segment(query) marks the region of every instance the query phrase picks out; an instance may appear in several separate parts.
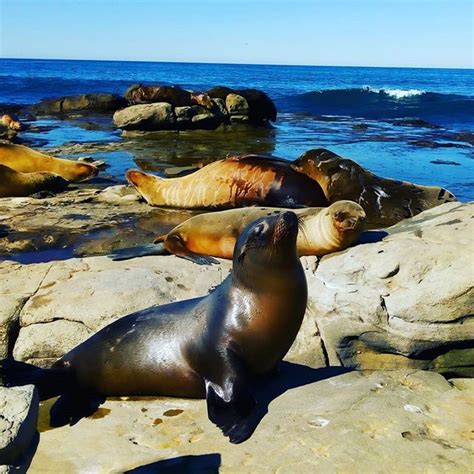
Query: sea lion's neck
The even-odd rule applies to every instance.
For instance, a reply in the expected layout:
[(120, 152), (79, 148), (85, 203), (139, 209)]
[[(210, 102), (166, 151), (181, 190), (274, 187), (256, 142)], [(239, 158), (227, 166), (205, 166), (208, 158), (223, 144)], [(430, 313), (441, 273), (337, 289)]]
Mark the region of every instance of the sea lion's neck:
[(323, 254), (333, 250), (340, 248), (344, 240), (343, 236), (339, 233), (334, 224), (333, 217), (330, 215), (328, 216), (325, 209), (314, 217), (305, 221), (305, 226), (298, 236), (298, 240), (301, 240), (301, 249), (299, 243), (298, 247), (300, 255), (314, 255), (315, 253), (314, 249), (318, 248)]

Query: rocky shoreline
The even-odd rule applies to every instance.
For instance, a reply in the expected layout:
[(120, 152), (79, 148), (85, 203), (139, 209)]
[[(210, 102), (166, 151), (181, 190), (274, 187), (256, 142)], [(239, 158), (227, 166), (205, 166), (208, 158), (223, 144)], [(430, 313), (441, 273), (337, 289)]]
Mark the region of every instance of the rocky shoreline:
[[(221, 454), (222, 472), (232, 472), (240, 462), (251, 472), (268, 465), (290, 471), (299, 456), (302, 473), (329, 463), (342, 469), (360, 456), (363, 449), (366, 463), (398, 462), (414, 449), (421, 451), (418, 467), (430, 465), (425, 453), (440, 459), (446, 469), (461, 469), (469, 464), (470, 454), (466, 424), (474, 387), (468, 379), (446, 380), (434, 371), (449, 377), (473, 377), (474, 361), (472, 305), (474, 297), (472, 270), (469, 266), (474, 233), (474, 204), (446, 203), (380, 232), (366, 233), (364, 242), (347, 250), (318, 259), (314, 257), (302, 258), (309, 287), (309, 303), (303, 325), (286, 359), (291, 371), (304, 364), (313, 376), (305, 387), (296, 388), (277, 398), (251, 440), (234, 451), (219, 438), (219, 433), (205, 419), (205, 402), (161, 398), (137, 401), (108, 401), (91, 420), (85, 418), (77, 426), (52, 429), (44, 426), (45, 413), (40, 415), (42, 435), (31, 468), (40, 470), (48, 463), (66, 462), (71, 472), (88, 468), (73, 449), (83, 435), (89, 440), (80, 451), (98, 446), (104, 430), (115, 440), (98, 452), (97, 462), (101, 469), (123, 470), (177, 456), (207, 453), (210, 447)], [(204, 294), (224, 279), (232, 265), (226, 260), (216, 265), (200, 266), (173, 256), (142, 257), (118, 263), (103, 255), (26, 265), (9, 261), (1, 262), (0, 356), (12, 355), (17, 359), (46, 367), (97, 330), (121, 316), (149, 306)], [(2, 201), (3, 210), (15, 215), (15, 205), (21, 211), (17, 219), (26, 221), (24, 212), (36, 213), (39, 203), (46, 209), (51, 208), (61, 216), (62, 205), (71, 214), (84, 212), (84, 196), (75, 191), (62, 204), (55, 198)], [(82, 191), (99, 209), (102, 199), (117, 210), (117, 217), (131, 209), (147, 219), (148, 208), (118, 187), (105, 192)], [(335, 399), (341, 405), (360, 406), (343, 424)], [(347, 436), (346, 427), (357, 440), (352, 451), (339, 447), (338, 440)], [(282, 458), (276, 454), (290, 435), (295, 441), (291, 453)], [(275, 446), (262, 449), (261, 442), (277, 426)], [(120, 456), (110, 462), (110, 448), (134, 453), (131, 460)], [(326, 444), (318, 440), (329, 424), (331, 433)], [(65, 222), (63, 233), (71, 233), (71, 221), (65, 216), (58, 223)], [(168, 410), (177, 410), (178, 417), (161, 416)], [(38, 401), (29, 393), (33, 413)], [(45, 233), (36, 227), (31, 218), (32, 233)], [(61, 453), (55, 451), (59, 436), (62, 440)], [(378, 440), (377, 450), (370, 450), (371, 440)], [(91, 222), (96, 225), (101, 214), (99, 210)], [(387, 411), (395, 410), (389, 424)], [(386, 443), (396, 450), (380, 448)], [(342, 393), (340, 387), (352, 387)]]

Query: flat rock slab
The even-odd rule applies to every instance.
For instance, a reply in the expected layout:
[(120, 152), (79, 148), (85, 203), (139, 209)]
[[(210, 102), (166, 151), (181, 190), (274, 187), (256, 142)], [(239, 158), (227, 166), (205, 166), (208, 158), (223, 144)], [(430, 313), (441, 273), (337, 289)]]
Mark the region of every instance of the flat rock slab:
[(49, 401), (40, 408), (40, 443), (29, 473), (53, 472), (72, 473), (82, 472), (118, 473), (142, 466), (158, 469), (164, 461), (172, 459), (175, 466), (186, 465), (190, 472), (217, 472), (216, 470), (198, 471), (198, 466), (219, 467), (221, 473), (238, 473), (391, 472), (469, 472), (472, 467), (472, 426), (474, 422), (474, 381), (466, 379), (447, 381), (438, 374), (420, 371), (405, 371), (363, 373), (353, 372), (335, 376), (332, 369), (312, 370), (312, 374), (304, 380), (297, 378), (302, 369), (288, 364), (280, 376), (269, 384), (291, 383), (292, 388), (270, 402), (268, 413), (261, 421), (252, 437), (241, 445), (231, 445), (217, 428), (208, 421), (204, 401), (165, 398), (109, 400), (90, 418), (80, 420), (76, 425), (53, 429), (48, 426)]
[(13, 471), (17, 468), (21, 471), (26, 468), (29, 462), (28, 456), (35, 450), (37, 439), (37, 431), (36, 427), (38, 418), (38, 394), (33, 385), (28, 386), (9, 388), (0, 387), (0, 472), (3, 466), (8, 473), (6, 466), (10, 466)]

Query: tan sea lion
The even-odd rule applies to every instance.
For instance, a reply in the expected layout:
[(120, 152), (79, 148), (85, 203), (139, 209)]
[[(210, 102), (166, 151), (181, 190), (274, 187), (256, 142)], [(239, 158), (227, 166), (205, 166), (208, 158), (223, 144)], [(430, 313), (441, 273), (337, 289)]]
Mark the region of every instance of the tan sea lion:
[(0, 144), (0, 164), (1, 164), (20, 172), (27, 173), (46, 171), (54, 173), (62, 177), (70, 182), (75, 182), (82, 181), (95, 176), (98, 174), (98, 168), (92, 164), (70, 160), (57, 158), (44, 154), (22, 145), (6, 144)]
[(0, 123), (2, 124), (6, 127), (11, 129), (17, 131), (21, 130), (21, 125), (19, 121), (13, 119), (10, 115), (6, 114), (5, 114), (0, 117)]
[[(259, 218), (284, 212), (288, 210), (281, 208), (248, 207), (202, 214), (190, 218), (172, 229), (168, 234), (158, 237), (155, 242), (163, 242), (166, 251), (179, 256), (203, 255), (222, 258), (231, 259), (237, 239), (244, 229), (253, 221)], [(351, 245), (365, 229), (366, 220), (364, 211), (361, 206), (351, 201), (339, 201), (326, 208), (306, 208), (293, 210), (300, 222), (300, 230), (297, 240), (297, 249), (299, 256), (310, 255), (320, 256), (345, 249)]]
[(12, 169), (4, 165), (0, 165), (0, 198), (7, 197), (23, 197), (31, 195), (41, 191), (47, 191), (58, 192), (64, 190), (69, 185), (68, 181), (55, 173), (47, 172), (41, 172), (23, 173)]
[(89, 409), (87, 401), (95, 396), (156, 395), (199, 398), (206, 397), (209, 417), (233, 443), (240, 443), (249, 437), (255, 428), (250, 422), (255, 409), (253, 377), (271, 373), (289, 350), (301, 326), (307, 303), (307, 286), (304, 272), (296, 252), (298, 220), (294, 213), (287, 212), (258, 220), (247, 227), (240, 236), (234, 251), (232, 272), (219, 286), (206, 296), (150, 308), (125, 316), (107, 326), (65, 355), (50, 369), (41, 369), (28, 364), (7, 360), (0, 365), (0, 380), (7, 386), (35, 384), (42, 399), (62, 394), (62, 404), (77, 411), (64, 419), (68, 421), (81, 415), (80, 409)]
[(313, 179), (321, 186), (329, 202), (333, 202), (343, 199), (348, 199), (359, 203), (366, 211), (369, 228), (377, 228), (390, 226), (402, 220), (413, 216), (423, 211), (444, 203), (456, 200), (455, 196), (445, 189), (437, 186), (424, 186), (380, 177), (366, 170), (352, 160), (345, 159), (328, 150), (322, 149), (315, 149), (306, 152), (291, 165), (293, 169), (304, 174)]
[(127, 171), (127, 179), (137, 190), (149, 204), (164, 207), (221, 209), (254, 205), (293, 208), (307, 206), (327, 206), (328, 203), (321, 188), (312, 179), (301, 173), (292, 170), (288, 163), (280, 159), (259, 155), (242, 155), (214, 162), (184, 177), (165, 179), (136, 170)]

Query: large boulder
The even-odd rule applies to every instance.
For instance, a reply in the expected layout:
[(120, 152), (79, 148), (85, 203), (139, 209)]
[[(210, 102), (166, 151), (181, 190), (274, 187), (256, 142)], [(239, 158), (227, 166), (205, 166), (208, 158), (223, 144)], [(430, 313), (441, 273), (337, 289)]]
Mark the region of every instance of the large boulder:
[(235, 93), (227, 94), (226, 101), (226, 108), (228, 112), (231, 117), (235, 115), (238, 116), (249, 116), (249, 104), (245, 98)]
[(11, 388), (0, 387), (0, 472), (26, 472), (37, 445), (38, 439), (38, 435), (36, 427), (38, 416), (38, 395), (35, 387), (31, 385)]
[(126, 130), (169, 130), (175, 128), (175, 116), (173, 108), (169, 103), (162, 102), (160, 103), (134, 105), (118, 111), (114, 113), (113, 120), (117, 127)]
[(217, 114), (208, 109), (198, 105), (194, 105), (192, 106), (176, 107), (175, 112), (177, 128), (181, 130), (194, 129), (216, 129), (224, 120), (222, 115), (218, 115), (220, 111), (217, 107)]
[(97, 112), (102, 113), (113, 112), (126, 105), (125, 99), (115, 94), (101, 93), (97, 94), (85, 94), (73, 96), (68, 96), (52, 99), (43, 100), (38, 104), (31, 106), (30, 110), (38, 115), (59, 114), (73, 112)]

